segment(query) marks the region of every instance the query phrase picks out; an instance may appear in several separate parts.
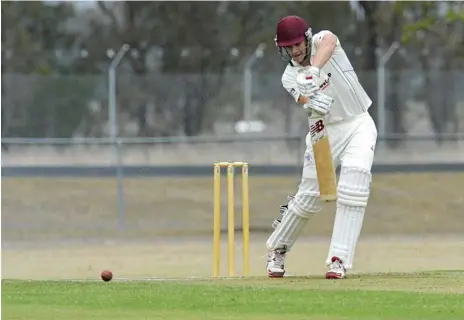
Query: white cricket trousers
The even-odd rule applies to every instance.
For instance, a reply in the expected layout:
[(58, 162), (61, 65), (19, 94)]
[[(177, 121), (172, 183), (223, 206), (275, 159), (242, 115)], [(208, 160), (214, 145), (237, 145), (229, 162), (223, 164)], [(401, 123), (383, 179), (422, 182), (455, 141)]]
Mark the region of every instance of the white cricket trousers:
[[(336, 256), (343, 260), (347, 269), (351, 269), (356, 245), (360, 234), (371, 187), (371, 169), (374, 157), (374, 153), (377, 136), (377, 131), (373, 120), (367, 112), (342, 122), (326, 125), (334, 163), (336, 167), (341, 166), (341, 172), (337, 187), (337, 209), (329, 252), (325, 263), (330, 264), (331, 257)], [(314, 214), (322, 209), (319, 199), (319, 189), (316, 170), (309, 132), (306, 138), (306, 147), (302, 179), (295, 196), (288, 206), (288, 210), (284, 215), (281, 222), (271, 235), (266, 244), (269, 250), (282, 250), (289, 251), (307, 222)]]
[[(377, 137), (377, 130), (374, 122), (370, 114), (366, 112), (342, 122), (326, 125), (333, 158), (334, 166), (351, 167), (361, 168), (370, 171), (373, 163), (374, 153)], [(306, 148), (304, 160), (304, 164), (302, 177), (312, 179), (317, 177), (311, 140), (309, 132), (306, 137)]]

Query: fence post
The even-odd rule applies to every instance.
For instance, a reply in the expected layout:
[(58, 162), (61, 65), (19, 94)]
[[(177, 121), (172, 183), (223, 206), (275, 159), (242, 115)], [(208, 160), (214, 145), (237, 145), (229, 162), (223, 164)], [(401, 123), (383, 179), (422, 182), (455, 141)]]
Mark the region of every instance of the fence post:
[(251, 69), (253, 65), (257, 59), (262, 58), (264, 50), (266, 46), (264, 43), (260, 43), (253, 53), (248, 59), (245, 64), (243, 84), (243, 98), (244, 102), (243, 109), (244, 107), (243, 114), (244, 120), (249, 126), (249, 123), (252, 119), (251, 101), (252, 91), (252, 74)]
[(125, 209), (124, 174), (123, 170), (122, 149), (122, 142), (119, 138), (116, 143), (117, 157), (116, 169), (117, 183), (117, 194), (118, 216), (118, 226), (120, 231), (123, 231), (125, 228)]
[(124, 181), (122, 163), (121, 146), (122, 142), (116, 138), (117, 136), (117, 121), (116, 98), (116, 68), (126, 53), (130, 48), (130, 46), (124, 43), (112, 60), (108, 70), (108, 113), (111, 143), (115, 151), (116, 169), (116, 176), (118, 188), (117, 193), (118, 219), (118, 226), (120, 230), (125, 230), (125, 219), (124, 196)]
[(377, 75), (377, 80), (378, 102), (378, 124), (380, 136), (383, 139), (386, 135), (386, 118), (385, 95), (386, 97), (385, 90), (385, 66), (395, 51), (400, 47), (399, 43), (395, 41), (391, 45), (385, 54), (380, 59), (378, 64)]
[(119, 64), (121, 60), (124, 56), (126, 52), (130, 49), (129, 45), (125, 44), (124, 43), (112, 60), (109, 67), (108, 72), (108, 83), (109, 87), (108, 94), (108, 106), (110, 133), (110, 138), (115, 139), (117, 132), (117, 121), (116, 116), (117, 118), (116, 105), (116, 68)]

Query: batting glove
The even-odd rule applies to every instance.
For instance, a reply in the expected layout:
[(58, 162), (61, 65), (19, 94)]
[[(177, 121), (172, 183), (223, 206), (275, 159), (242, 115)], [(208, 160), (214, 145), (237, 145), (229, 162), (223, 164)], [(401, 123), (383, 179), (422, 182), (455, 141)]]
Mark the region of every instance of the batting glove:
[(317, 92), (309, 98), (309, 102), (304, 105), (303, 108), (308, 111), (312, 111), (313, 110), (320, 114), (324, 116), (330, 112), (331, 111), (334, 100), (333, 98), (320, 92)]
[(297, 87), (300, 93), (304, 96), (309, 97), (316, 93), (319, 89), (316, 82), (320, 75), (320, 69), (316, 67), (308, 67), (306, 68), (298, 69), (296, 81), (297, 83)]

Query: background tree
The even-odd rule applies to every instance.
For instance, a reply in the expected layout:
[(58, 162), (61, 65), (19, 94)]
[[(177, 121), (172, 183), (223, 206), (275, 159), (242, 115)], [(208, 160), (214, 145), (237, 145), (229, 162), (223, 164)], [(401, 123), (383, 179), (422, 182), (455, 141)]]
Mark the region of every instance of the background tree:
[(457, 78), (453, 71), (463, 66), (464, 26), (464, 3), (455, 1), (445, 2), (431, 2), (422, 1), (418, 2), (397, 2), (396, 7), (396, 13), (405, 12), (407, 21), (403, 29), (402, 43), (413, 45), (417, 48), (419, 65), (423, 75), (422, 98), (427, 108), (431, 125), (436, 135), (436, 140), (439, 145), (442, 141), (441, 134), (446, 133), (457, 133), (459, 129), (458, 102), (457, 95), (459, 91), (459, 83), (453, 80)]
[[(215, 131), (225, 123), (233, 123), (243, 118), (243, 71), (246, 63), (260, 42), (266, 45), (264, 56), (253, 67), (253, 116), (266, 121), (281, 119), (287, 133), (298, 134), (298, 130), (305, 130), (304, 119), (297, 114), (299, 110), (281, 87), (280, 78), (285, 64), (277, 54), (273, 40), (276, 22), (285, 15), (297, 14), (306, 18), (314, 32), (329, 28), (339, 37), (373, 103), (370, 112), (377, 121), (377, 84), (375, 74), (379, 58), (394, 41), (402, 40), (401, 49), (394, 54), (388, 64), (387, 113), (387, 130), (394, 133), (405, 133), (407, 116), (414, 111), (410, 104), (413, 99), (424, 102), (435, 133), (459, 131), (458, 88), (451, 88), (451, 82), (460, 85), (458, 81), (443, 81), (442, 70), (454, 77), (453, 70), (463, 67), (463, 4), (459, 2), (380, 2), (376, 1), (340, 2), (183, 2), (99, 1), (85, 8), (65, 2), (52, 4), (41, 2), (6, 2), (2, 7), (3, 22), (2, 37), (2, 65), (3, 69), (2, 96), (5, 134), (52, 135), (104, 134), (108, 110), (107, 73), (110, 60), (108, 49), (115, 51), (127, 42), (132, 48), (118, 68), (118, 91), (117, 104), (122, 130), (134, 122), (138, 136), (196, 135)], [(27, 127), (33, 119), (47, 123), (69, 123), (66, 129), (51, 129), (44, 125)], [(66, 93), (68, 86), (74, 90), (66, 107), (66, 97), (52, 91), (57, 88)], [(59, 75), (63, 83), (55, 84), (50, 74)], [(48, 76), (44, 78), (26, 77), (21, 74), (35, 74)], [(73, 121), (63, 115), (75, 109)], [(121, 131), (121, 136), (134, 133)]]
[[(67, 29), (67, 21), (75, 15), (74, 7), (70, 4), (65, 2), (49, 5), (43, 2), (27, 2), (9, 1), (2, 4), (2, 80), (2, 134), (7, 135), (34, 136), (50, 136), (55, 129), (56, 134), (65, 137), (71, 136), (76, 128), (79, 120), (76, 116), (85, 112), (86, 108), (84, 101), (89, 93), (88, 87), (83, 88), (81, 83), (74, 83), (70, 89), (62, 77), (60, 82), (41, 76), (62, 75), (73, 71), (73, 61), (75, 57), (70, 52), (77, 36)], [(62, 94), (71, 94), (64, 98), (70, 100), (64, 104)], [(82, 103), (75, 104), (73, 97), (77, 97)], [(25, 77), (21, 74), (34, 74), (36, 77)], [(51, 121), (54, 125), (50, 126)]]

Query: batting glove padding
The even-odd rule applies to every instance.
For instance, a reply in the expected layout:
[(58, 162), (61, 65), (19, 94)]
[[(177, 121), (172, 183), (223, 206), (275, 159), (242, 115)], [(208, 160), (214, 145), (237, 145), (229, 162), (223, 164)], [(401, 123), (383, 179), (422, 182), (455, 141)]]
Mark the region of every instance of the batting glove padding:
[(320, 92), (318, 92), (313, 95), (310, 98), (309, 102), (304, 105), (304, 109), (310, 111), (309, 109), (313, 110), (320, 114), (325, 116), (327, 114), (331, 111), (334, 100), (333, 98)]
[(305, 69), (302, 69), (298, 71), (297, 76), (296, 83), (297, 81), (297, 87), (301, 95), (309, 97), (316, 93), (319, 89), (319, 88), (316, 83), (316, 80), (319, 76), (319, 72), (316, 73), (316, 70), (313, 71)]

